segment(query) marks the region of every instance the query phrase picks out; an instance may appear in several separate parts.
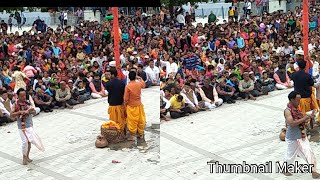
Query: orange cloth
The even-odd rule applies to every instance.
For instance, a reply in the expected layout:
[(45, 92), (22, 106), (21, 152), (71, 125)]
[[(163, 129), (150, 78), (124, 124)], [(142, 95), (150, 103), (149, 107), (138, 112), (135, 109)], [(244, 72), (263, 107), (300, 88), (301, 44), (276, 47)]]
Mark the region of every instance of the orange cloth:
[(102, 128), (111, 129), (116, 128), (114, 129), (120, 130), (120, 126), (115, 122), (111, 120), (101, 125)]
[(310, 98), (301, 98), (300, 103), (298, 109), (299, 107), (299, 109), (302, 113), (303, 114), (304, 114), (305, 116), (306, 112), (313, 110), (311, 108), (312, 99)]
[(129, 105), (129, 106), (133, 107), (140, 106), (142, 104), (141, 99), (141, 92), (142, 88), (145, 88), (145, 82), (143, 81), (139, 82), (135, 81), (130, 81), (126, 87), (125, 86), (124, 101), (125, 106)]
[(142, 104), (140, 105), (135, 107), (129, 106), (128, 105), (126, 109), (127, 115), (127, 124), (128, 130), (130, 133), (130, 134), (134, 136), (137, 132), (140, 135), (144, 135), (144, 131), (146, 124), (146, 118), (144, 110), (144, 106)]
[(312, 89), (312, 93), (311, 98), (312, 104), (311, 109), (313, 110), (314, 109), (319, 110), (319, 106), (317, 101), (316, 98), (316, 90), (313, 86)]
[[(315, 89), (316, 88), (312, 87), (312, 94), (310, 98), (301, 98), (299, 106), (300, 111), (305, 115), (307, 111), (315, 110), (319, 111), (319, 107), (318, 102), (316, 99), (315, 94)], [(318, 121), (320, 120), (320, 116), (318, 116)]]
[(119, 125), (120, 130), (123, 131), (125, 127), (126, 123), (125, 113), (125, 109), (123, 105), (120, 105), (116, 106), (109, 106), (108, 111), (110, 121), (111, 120), (115, 122)]

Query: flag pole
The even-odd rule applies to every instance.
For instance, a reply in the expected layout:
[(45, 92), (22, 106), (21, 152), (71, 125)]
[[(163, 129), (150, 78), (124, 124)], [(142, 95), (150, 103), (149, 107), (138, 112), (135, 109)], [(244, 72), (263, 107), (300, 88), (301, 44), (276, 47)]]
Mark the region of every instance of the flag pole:
[(305, 68), (306, 73), (310, 73), (309, 72), (310, 65), (308, 56), (309, 52), (308, 48), (309, 34), (309, 24), (308, 26), (309, 19), (309, 15), (308, 0), (303, 0), (303, 13), (302, 17), (303, 23), (303, 45), (304, 55), (304, 59), (306, 62), (306, 70)]
[(112, 8), (113, 20), (113, 24), (114, 40), (114, 55), (116, 63), (116, 66), (119, 67), (120, 63), (120, 53), (119, 48), (120, 44), (119, 40), (120, 41), (119, 25), (118, 18), (118, 7), (114, 7)]

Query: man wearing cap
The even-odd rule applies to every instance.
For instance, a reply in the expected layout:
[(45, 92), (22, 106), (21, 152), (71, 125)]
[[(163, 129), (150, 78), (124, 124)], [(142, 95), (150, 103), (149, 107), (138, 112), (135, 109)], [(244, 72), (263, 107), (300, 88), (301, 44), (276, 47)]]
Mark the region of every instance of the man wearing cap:
[(138, 138), (144, 139), (144, 130), (146, 122), (146, 118), (144, 110), (144, 107), (141, 101), (141, 89), (145, 87), (145, 83), (142, 79), (141, 77), (137, 77), (135, 71), (130, 71), (128, 76), (129, 76), (130, 81), (126, 87), (125, 86), (124, 101), (124, 105), (126, 109), (127, 119), (127, 126), (129, 133), (130, 131), (131, 137), (127, 140), (134, 141), (135, 141), (137, 133), (138, 133)]
[(117, 70), (114, 68), (112, 68), (106, 72), (110, 73), (111, 79), (106, 83), (105, 87), (109, 94), (108, 95), (108, 99), (109, 107), (108, 109), (109, 119), (117, 123), (119, 126), (122, 132), (126, 134), (125, 128), (126, 128), (125, 108), (123, 104), (124, 100), (125, 83), (117, 78), (118, 74), (117, 75)]
[[(116, 63), (116, 61), (112, 61), (109, 63), (109, 67), (111, 68), (115, 68), (117, 71), (117, 77), (118, 79), (124, 81), (122, 82), (126, 82), (126, 77), (122, 71), (120, 64), (117, 68)], [(106, 69), (105, 67), (104, 70)]]

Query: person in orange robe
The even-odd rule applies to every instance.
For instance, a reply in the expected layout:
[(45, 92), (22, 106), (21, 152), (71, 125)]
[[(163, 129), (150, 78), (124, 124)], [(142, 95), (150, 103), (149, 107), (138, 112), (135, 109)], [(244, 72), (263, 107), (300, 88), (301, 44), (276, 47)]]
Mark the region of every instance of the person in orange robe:
[(124, 99), (124, 103), (126, 110), (127, 117), (126, 122), (127, 120), (127, 126), (128, 130), (131, 135), (128, 139), (130, 141), (135, 141), (137, 134), (139, 139), (144, 139), (144, 131), (146, 123), (146, 118), (144, 110), (144, 107), (141, 101), (141, 90), (145, 87), (145, 83), (141, 77), (137, 77), (137, 75), (135, 71), (131, 71), (130, 73), (129, 71), (129, 77), (130, 81), (126, 87), (125, 88)]

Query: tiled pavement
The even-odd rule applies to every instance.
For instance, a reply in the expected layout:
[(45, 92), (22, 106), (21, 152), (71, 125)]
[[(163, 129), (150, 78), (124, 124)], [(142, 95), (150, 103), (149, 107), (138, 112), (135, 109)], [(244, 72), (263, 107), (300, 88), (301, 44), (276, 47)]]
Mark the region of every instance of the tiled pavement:
[[(43, 153), (34, 147), (32, 147), (30, 156), (35, 161), (27, 166), (20, 165), (21, 161), (21, 141), (15, 123), (0, 127), (0, 180), (25, 179), (59, 179), (63, 180), (74, 179), (130, 179), (149, 179), (160, 174), (160, 168), (159, 163), (160, 159), (159, 148), (160, 143), (159, 130), (152, 130), (150, 127), (152, 122), (159, 122), (159, 88), (153, 88), (144, 90), (142, 99), (145, 106), (145, 110), (147, 117), (146, 144), (140, 142), (138, 146), (126, 143), (102, 149), (95, 148), (94, 144), (96, 136), (100, 133), (100, 126), (104, 121), (108, 119), (106, 99), (95, 100), (91, 100), (82, 105), (77, 106), (74, 110), (60, 110), (47, 114), (43, 113), (33, 119), (36, 132), (42, 138), (46, 151)], [(121, 162), (117, 164), (111, 164), (112, 160), (117, 160)]]
[[(284, 122), (283, 111), (287, 103), (287, 95), (290, 90), (272, 92), (270, 95), (258, 98), (256, 101), (240, 101), (232, 105), (225, 104), (221, 107), (212, 111), (198, 113), (176, 120), (161, 123), (160, 149), (161, 155), (161, 167), (162, 179), (223, 179), (227, 180), (232, 179), (243, 179), (247, 180), (254, 179), (286, 179), (284, 175), (275, 173), (269, 174), (210, 174), (208, 161), (216, 161), (229, 164), (246, 162), (250, 164), (256, 163), (261, 164), (272, 160), (274, 166), (276, 161), (282, 162), (286, 148), (286, 143), (280, 141), (278, 137), (280, 129), (284, 126)], [(320, 146), (319, 142), (311, 142), (311, 145), (316, 155), (317, 159), (320, 160)], [(293, 174), (295, 175), (287, 179), (311, 179), (311, 174)], [(299, 162), (304, 162), (298, 157)], [(318, 160), (318, 167), (320, 164)]]
[[(133, 147), (129, 144), (121, 144), (110, 148), (98, 149), (94, 147), (95, 138), (99, 133), (99, 127), (108, 116), (106, 110), (107, 106), (106, 99), (96, 100), (91, 100), (84, 105), (79, 106), (73, 110), (64, 110), (49, 114), (42, 114), (34, 118), (35, 129), (42, 139), (46, 148), (45, 153), (39, 152), (35, 147), (31, 151), (31, 158), (35, 159), (32, 164), (25, 166), (20, 165), (21, 161), (20, 146), (21, 142), (15, 124), (10, 124), (0, 128), (0, 179), (6, 180), (17, 179), (119, 179), (204, 179), (250, 179), (287, 179), (282, 174), (209, 174), (208, 161), (217, 160), (223, 163), (241, 163), (245, 161), (249, 163), (264, 163), (268, 161), (281, 161), (287, 144), (278, 140), (279, 130), (284, 126), (283, 110), (286, 105), (289, 90), (273, 92), (271, 95), (260, 98), (256, 101), (240, 102), (233, 105), (224, 105), (218, 109), (208, 112), (204, 112), (180, 119), (167, 122), (161, 124), (161, 137), (158, 130), (147, 129), (146, 133), (147, 147), (140, 143), (138, 147)], [(158, 121), (159, 90), (153, 88), (144, 91), (143, 96), (149, 127), (152, 121)], [(311, 145), (320, 160), (320, 143), (311, 141)], [(309, 174), (296, 174), (288, 179), (311, 179)], [(122, 161), (118, 164), (111, 164), (112, 160)]]

